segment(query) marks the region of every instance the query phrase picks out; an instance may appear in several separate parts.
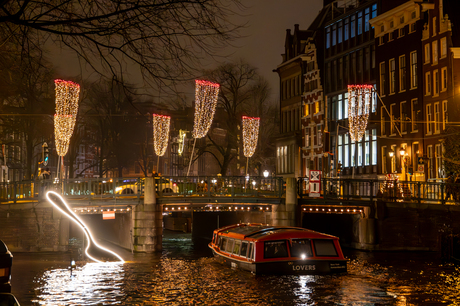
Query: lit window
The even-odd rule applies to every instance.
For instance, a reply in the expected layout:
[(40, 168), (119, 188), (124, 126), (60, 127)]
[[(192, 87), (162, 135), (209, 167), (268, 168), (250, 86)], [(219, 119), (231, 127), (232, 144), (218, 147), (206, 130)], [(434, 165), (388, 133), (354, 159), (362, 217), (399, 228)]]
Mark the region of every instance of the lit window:
[(417, 51), (414, 51), (410, 53), (411, 61), (411, 89), (413, 89), (417, 88), (418, 84), (417, 73)]
[(425, 86), (426, 84), (425, 91), (425, 95), (431, 95), (431, 72), (426, 72), (425, 75)]

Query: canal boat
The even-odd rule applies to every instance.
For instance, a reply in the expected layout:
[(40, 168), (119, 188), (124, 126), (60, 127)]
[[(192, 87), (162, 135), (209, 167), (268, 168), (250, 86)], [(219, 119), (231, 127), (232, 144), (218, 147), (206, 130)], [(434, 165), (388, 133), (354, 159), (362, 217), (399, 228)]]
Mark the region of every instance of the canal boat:
[(212, 240), (208, 245), (219, 262), (240, 269), (249, 271), (258, 274), (322, 274), (343, 273), (347, 272), (347, 261), (344, 257), (337, 237), (298, 227), (278, 226), (273, 226), (261, 224), (236, 224), (214, 230)]

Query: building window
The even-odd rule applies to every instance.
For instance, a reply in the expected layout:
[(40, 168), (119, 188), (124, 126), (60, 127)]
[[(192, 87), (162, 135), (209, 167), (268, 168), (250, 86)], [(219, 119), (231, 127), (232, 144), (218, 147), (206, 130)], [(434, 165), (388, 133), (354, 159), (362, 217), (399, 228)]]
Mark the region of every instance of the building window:
[(441, 58), (445, 58), (447, 55), (447, 48), (446, 37), (442, 37), (444, 38), (441, 38), (440, 43), (440, 56)]
[(338, 135), (338, 144), (337, 148), (338, 150), (337, 157), (337, 161), (340, 162), (343, 160), (343, 135)]
[[(375, 113), (377, 110), (377, 96), (376, 85), (374, 84), (373, 88), (375, 89), (372, 92), (372, 97), (371, 95), (372, 100), (371, 101), (371, 105), (372, 113)], [(346, 95), (348, 95), (347, 93)]]
[(433, 34), (431, 35), (435, 36), (437, 34), (437, 30), (436, 17), (433, 17), (432, 21), (433, 20), (432, 24)]
[(409, 34), (412, 33), (416, 32), (415, 31), (415, 21), (413, 24), (412, 22), (409, 26)]
[(431, 81), (431, 72), (426, 72), (425, 75), (425, 86), (426, 84), (425, 91), (425, 95), (431, 95), (431, 86), (432, 88)]
[(366, 129), (365, 134), (364, 141), (365, 139), (364, 149), (364, 155), (365, 153), (364, 160), (364, 165), (366, 166), (370, 165), (370, 157), (371, 159), (370, 152), (370, 139), (369, 130), (367, 130)]
[(396, 79), (395, 78), (395, 59), (390, 59), (389, 62), (390, 80), (390, 84), (389, 94), (394, 94), (395, 92)]
[(441, 123), (441, 117), (439, 101), (434, 104), (434, 117), (435, 123), (434, 121), (435, 131), (433, 132), (437, 133), (440, 133), (442, 121)]
[(428, 44), (425, 44), (424, 53), (424, 62), (425, 64), (430, 63), (431, 53), (430, 43), (426, 43)]
[(437, 40), (436, 40), (432, 42), (433, 59), (433, 65), (438, 63), (438, 47)]
[(387, 167), (387, 148), (386, 146), (382, 146), (381, 148), (382, 164), (381, 162), (382, 167), (381, 169), (382, 173), (386, 173), (388, 172)]
[(381, 35), (378, 39), (378, 45), (380, 46), (384, 44), (384, 37), (382, 36)]
[(448, 121), (447, 104), (447, 100), (443, 101), (442, 103), (443, 111), (442, 109), (443, 115), (443, 119), (442, 117), (443, 122), (443, 126), (442, 127), (444, 131), (446, 129), (446, 125)]
[(400, 103), (400, 121), (401, 133), (406, 133), (407, 131), (407, 119), (405, 118), (409, 117), (407, 115), (407, 105), (406, 101), (404, 101)]
[(442, 69), (441, 67), (441, 92), (443, 92), (447, 90), (447, 67), (443, 67)]
[(317, 127), (317, 144), (318, 146), (322, 146), (322, 128), (321, 124), (318, 124)]
[(394, 31), (392, 31), (388, 33), (388, 40), (389, 42), (394, 40)]
[(358, 35), (361, 35), (363, 31), (363, 26), (362, 22), (363, 22), (362, 16), (362, 12), (358, 12), (357, 27)]
[(365, 11), (364, 20), (365, 32), (368, 32), (370, 28), (369, 24), (370, 8), (366, 8)]
[(433, 105), (429, 104), (426, 106), (427, 120), (427, 127), (426, 132), (427, 130), (427, 135), (431, 135), (432, 133), (432, 106)]
[(350, 34), (351, 38), (355, 37), (356, 32), (355, 25), (355, 15), (354, 15), (352, 16), (351, 17), (351, 27), (350, 32), (351, 32)]
[(315, 101), (314, 105), (315, 107), (315, 113), (313, 114), (318, 114), (320, 111), (320, 101)]
[(427, 146), (427, 152), (428, 164), (427, 166), (428, 178), (433, 178), (433, 150), (432, 145), (428, 145), (430, 146)]
[(339, 21), (338, 24), (338, 43), (342, 43), (342, 21)]
[(395, 109), (396, 105), (395, 104), (391, 104), (390, 107), (390, 135), (394, 135), (395, 133)]
[(338, 96), (338, 102), (337, 119), (339, 120), (343, 119), (343, 105), (342, 96), (340, 93)]
[(385, 107), (383, 106), (382, 105), (380, 113), (381, 119), (380, 118), (381, 128), (381, 133), (382, 135), (386, 135), (386, 128), (385, 115), (384, 111), (385, 113)]
[(363, 148), (362, 148), (363, 146), (362, 139), (359, 143), (358, 141), (357, 162), (357, 166), (363, 166), (363, 156), (362, 152)]
[(411, 128), (412, 132), (417, 132), (418, 130), (418, 121), (417, 123), (418, 115), (418, 111), (419, 113), (418, 106), (418, 101), (417, 99), (413, 99), (412, 101), (411, 99)]
[(385, 96), (385, 77), (386, 79), (385, 70), (385, 62), (381, 62), (380, 65), (380, 96)]
[(441, 173), (443, 172), (442, 157), (442, 145), (440, 144), (436, 144), (435, 147), (435, 158), (436, 162), (435, 169), (437, 170), (436, 172), (436, 176), (437, 178), (441, 177)]
[(347, 17), (344, 22), (344, 41), (348, 40), (349, 36), (349, 20)]
[(344, 119), (348, 118), (348, 93), (345, 93), (344, 96)]
[(330, 48), (330, 43), (331, 29), (329, 26), (326, 30), (326, 48)]
[(377, 4), (373, 4), (372, 6), (371, 19), (376, 17), (377, 15)]
[(336, 36), (337, 38), (336, 33), (337, 35), (336, 27), (337, 27), (335, 23), (333, 26), (332, 24), (332, 46), (335, 46), (336, 44)]
[(346, 134), (344, 136), (344, 167), (349, 167), (349, 136), (350, 135)]
[(398, 38), (400, 38), (404, 36), (405, 34), (405, 28), (403, 27), (399, 29), (399, 33)]
[(418, 84), (417, 73), (417, 51), (414, 51), (410, 53), (411, 61), (411, 89), (413, 89), (417, 88)]
[(391, 149), (394, 153), (392, 157), (390, 157), (390, 164), (391, 170), (390, 170), (391, 172), (389, 173), (393, 173), (397, 172), (396, 169), (396, 145), (392, 145), (391, 148)]
[(433, 84), (433, 96), (438, 96), (439, 94), (439, 70), (437, 69), (433, 71)]
[(377, 165), (377, 148), (378, 150), (377, 143), (377, 131), (376, 129), (372, 129), (372, 165)]
[(399, 57), (399, 90), (401, 91), (405, 91), (406, 89), (406, 62), (405, 55), (403, 55)]

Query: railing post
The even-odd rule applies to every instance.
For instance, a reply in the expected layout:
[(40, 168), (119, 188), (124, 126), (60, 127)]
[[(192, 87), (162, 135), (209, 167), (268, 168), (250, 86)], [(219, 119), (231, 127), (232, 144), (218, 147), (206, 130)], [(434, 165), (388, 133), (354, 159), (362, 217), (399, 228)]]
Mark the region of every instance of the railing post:
[(441, 202), (444, 206), (445, 202), (444, 189), (445, 185), (443, 181), (441, 184), (440, 182), (441, 192)]
[(17, 191), (17, 185), (16, 181), (13, 185), (13, 196), (14, 194), (13, 200), (15, 204), (17, 200), (17, 195), (16, 197)]
[(369, 183), (370, 185), (370, 202), (373, 203), (374, 191), (374, 181), (372, 180), (371, 179)]
[(417, 182), (417, 186), (418, 198), (418, 202), (420, 205), (421, 201), (421, 182)]

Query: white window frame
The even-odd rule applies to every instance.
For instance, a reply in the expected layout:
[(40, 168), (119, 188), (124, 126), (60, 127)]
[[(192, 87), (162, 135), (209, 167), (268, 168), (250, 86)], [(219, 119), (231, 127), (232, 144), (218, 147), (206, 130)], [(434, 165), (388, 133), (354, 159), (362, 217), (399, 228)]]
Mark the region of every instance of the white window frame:
[(431, 90), (432, 86), (431, 81), (431, 71), (429, 71), (425, 73), (425, 96), (427, 96), (431, 95)]
[(395, 59), (393, 58), (389, 60), (389, 95), (391, 95), (395, 93), (396, 89), (396, 66)]
[(447, 67), (442, 67), (441, 70), (441, 92), (445, 92), (447, 89)]
[(435, 102), (434, 105), (434, 132), (435, 134), (439, 134), (441, 131), (441, 126), (442, 122), (441, 119), (440, 104), (439, 102)]
[(435, 97), (439, 96), (439, 70), (437, 69), (436, 68), (433, 72), (433, 96)]
[(433, 133), (432, 124), (432, 106), (433, 105), (430, 104), (426, 105), (426, 125), (427, 125), (426, 129), (426, 133), (427, 135), (431, 135)]
[(417, 51), (413, 51), (410, 53), (411, 75), (411, 89), (415, 89), (418, 87), (417, 70)]
[(430, 63), (431, 55), (431, 47), (430, 43), (426, 43), (425, 45), (424, 52), (424, 64), (426, 64)]
[(433, 58), (432, 65), (436, 65), (438, 62), (438, 47), (437, 40), (434, 40), (432, 43)]

